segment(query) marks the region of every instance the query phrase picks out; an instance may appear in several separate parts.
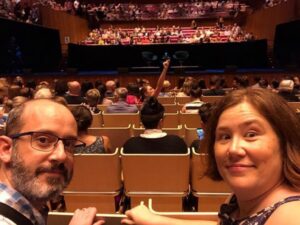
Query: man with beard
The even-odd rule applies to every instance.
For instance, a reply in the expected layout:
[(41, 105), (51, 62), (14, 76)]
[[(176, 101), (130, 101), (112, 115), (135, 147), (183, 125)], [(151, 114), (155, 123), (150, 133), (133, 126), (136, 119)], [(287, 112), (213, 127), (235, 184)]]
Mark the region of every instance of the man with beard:
[[(69, 183), (72, 177), (73, 167), (73, 151), (75, 147), (84, 144), (77, 139), (77, 129), (76, 122), (70, 111), (63, 105), (48, 99), (36, 99), (24, 103), (10, 112), (7, 122), (6, 130), (4, 135), (0, 137), (0, 224), (8, 225), (17, 224), (24, 224), (45, 225), (48, 209), (46, 206), (47, 201), (58, 196)], [(96, 225), (103, 224), (102, 220), (95, 222), (96, 208), (87, 208), (81, 210), (77, 209), (69, 225), (88, 225), (92, 224)]]

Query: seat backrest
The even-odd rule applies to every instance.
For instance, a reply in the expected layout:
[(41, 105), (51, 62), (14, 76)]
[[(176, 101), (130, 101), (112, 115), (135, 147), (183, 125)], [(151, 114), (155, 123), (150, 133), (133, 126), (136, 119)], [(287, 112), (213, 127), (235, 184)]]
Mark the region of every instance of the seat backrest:
[(97, 113), (99, 114), (92, 114), (93, 120), (91, 126), (92, 127), (102, 127), (103, 125), (103, 118), (101, 113)]
[(299, 112), (300, 108), (300, 102), (288, 102), (288, 104), (295, 112)]
[(185, 154), (127, 154), (123, 153), (123, 149), (121, 149), (121, 160), (123, 172), (124, 181), (124, 185), (126, 193), (130, 196), (136, 194), (145, 194), (166, 192), (169, 193), (184, 193), (188, 191), (189, 185), (189, 176), (190, 154), (190, 150)]
[(201, 119), (198, 113), (187, 113), (179, 112), (179, 118), (180, 124), (185, 125), (190, 128), (197, 128), (201, 126)]
[(97, 108), (103, 112), (105, 112), (108, 106), (108, 105), (99, 104), (98, 103)]
[(179, 104), (185, 104), (192, 101), (192, 98), (189, 96), (185, 97), (176, 97), (176, 102)]
[(175, 104), (175, 96), (166, 96), (164, 97), (159, 97), (157, 98), (160, 103), (163, 104)]
[(104, 112), (102, 113), (103, 117), (103, 126), (106, 127), (124, 127), (129, 125), (130, 124), (135, 124), (135, 125), (137, 128), (140, 124), (140, 117), (139, 112), (135, 113), (106, 113)]
[(111, 144), (112, 149), (119, 148), (117, 147), (122, 147), (125, 142), (131, 137), (131, 126), (129, 125), (125, 127), (106, 127), (90, 128), (88, 129), (88, 133), (92, 135), (98, 136), (102, 136), (104, 135), (109, 137)]
[(121, 167), (119, 153), (118, 148), (114, 153), (110, 154), (74, 154), (74, 172), (73, 177), (66, 191), (79, 192), (118, 192), (121, 188)]
[(177, 128), (180, 123), (179, 122), (179, 115), (178, 117), (179, 113), (177, 112), (175, 113), (164, 113), (163, 124), (163, 128)]
[(212, 104), (216, 103), (221, 100), (224, 96), (202, 96), (202, 98), (201, 98), (203, 102), (207, 103), (211, 103)]
[(190, 146), (194, 140), (198, 140), (199, 139), (197, 134), (197, 130), (196, 129), (198, 128), (190, 128), (186, 126), (186, 123), (184, 126), (185, 135), (184, 138), (187, 145), (188, 146)]
[(163, 104), (163, 105), (165, 109), (165, 113), (176, 113), (177, 111), (177, 106), (178, 108), (177, 104), (173, 103), (174, 104)]
[(193, 192), (200, 193), (200, 192), (207, 193), (230, 193), (231, 191), (227, 184), (223, 181), (215, 181), (205, 175), (205, 173), (207, 166), (207, 159), (208, 155), (203, 153), (196, 153), (194, 149), (192, 149), (192, 153), (191, 174), (191, 185)]

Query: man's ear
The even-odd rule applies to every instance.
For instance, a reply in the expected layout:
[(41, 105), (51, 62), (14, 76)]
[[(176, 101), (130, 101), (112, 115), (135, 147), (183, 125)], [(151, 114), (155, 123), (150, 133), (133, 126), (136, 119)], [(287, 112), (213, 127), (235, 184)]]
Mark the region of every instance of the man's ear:
[(6, 163), (10, 162), (12, 153), (12, 139), (8, 138), (10, 137), (5, 136), (1, 135), (3, 136), (0, 136), (0, 161)]

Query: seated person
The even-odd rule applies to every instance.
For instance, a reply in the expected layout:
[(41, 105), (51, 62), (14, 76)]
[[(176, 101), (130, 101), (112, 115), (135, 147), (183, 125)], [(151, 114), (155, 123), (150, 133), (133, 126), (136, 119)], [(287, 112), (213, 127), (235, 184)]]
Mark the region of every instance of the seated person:
[(215, 75), (211, 77), (210, 76), (209, 83), (209, 90), (204, 91), (203, 94), (205, 96), (221, 96), (225, 95), (225, 91), (222, 89), (221, 84), (221, 80), (219, 76)]
[(139, 104), (140, 93), (138, 84), (133, 82), (132, 83), (128, 83), (127, 87), (128, 93), (126, 98), (126, 102), (129, 104)]
[(116, 89), (114, 94), (115, 96), (116, 102), (111, 105), (107, 107), (106, 112), (109, 113), (137, 113), (138, 111), (138, 109), (136, 105), (128, 104), (126, 101), (127, 96), (128, 92), (126, 88), (125, 87), (121, 87)]
[(75, 148), (75, 153), (110, 153), (111, 149), (110, 141), (108, 137), (106, 136), (97, 136), (89, 135), (88, 132), (88, 128), (91, 126), (93, 118), (91, 113), (89, 109), (86, 107), (82, 105), (73, 107), (71, 111), (77, 123), (78, 135), (78, 139), (87, 144), (84, 148), (83, 146)]
[(163, 83), (165, 79), (168, 69), (170, 65), (170, 59), (166, 59), (163, 63), (163, 69), (159, 77), (157, 82), (155, 90), (149, 83), (147, 83), (142, 87), (140, 91), (141, 95), (141, 97), (140, 102), (144, 102), (145, 100), (146, 99), (153, 96), (154, 97), (158, 97), (160, 92), (161, 92), (162, 86), (163, 88)]
[(200, 128), (197, 128), (198, 139), (194, 140), (191, 145), (190, 147), (195, 149), (197, 151), (195, 152), (200, 152), (201, 150), (200, 144), (201, 142), (204, 138), (206, 126), (208, 120), (214, 107), (211, 103), (204, 103), (206, 104), (202, 104), (198, 111), (199, 115), (201, 119), (201, 123)]
[(186, 113), (198, 113), (199, 108), (205, 103), (202, 100), (201, 102), (202, 90), (198, 85), (198, 83), (193, 82), (192, 87), (191, 85), (190, 96), (192, 101), (187, 103), (182, 107), (181, 112)]
[(295, 95), (294, 88), (294, 81), (292, 80), (282, 80), (279, 85), (278, 91), (279, 90), (278, 94), (286, 100), (286, 101), (291, 102), (298, 102), (299, 100), (297, 96)]
[(98, 89), (92, 88), (94, 89), (89, 89), (86, 93), (86, 106), (91, 110), (92, 114), (99, 114), (101, 111), (97, 106), (99, 102), (100, 98), (100, 93)]
[(123, 147), (124, 149), (124, 153), (128, 153), (155, 154), (159, 153), (164, 154), (187, 153), (187, 147), (183, 139), (175, 135), (169, 135), (161, 130), (163, 121), (164, 113), (164, 108), (158, 101), (155, 97), (150, 97), (145, 101), (140, 113), (141, 115), (141, 120), (145, 128), (145, 132), (137, 137), (133, 137), (126, 141)]

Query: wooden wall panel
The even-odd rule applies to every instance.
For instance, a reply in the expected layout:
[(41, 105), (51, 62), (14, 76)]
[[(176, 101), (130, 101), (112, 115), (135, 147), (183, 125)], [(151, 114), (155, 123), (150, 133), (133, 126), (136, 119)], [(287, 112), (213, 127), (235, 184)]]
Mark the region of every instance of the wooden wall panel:
[(297, 18), (296, 13), (296, 5), (298, 0), (289, 0), (286, 2), (271, 8), (265, 9), (263, 8), (254, 12), (254, 13), (248, 16), (245, 28), (246, 31), (252, 32), (256, 35), (257, 39), (268, 39), (268, 45), (273, 48), (273, 44), (276, 26), (278, 24), (288, 22), (293, 20)]
[(88, 24), (87, 20), (67, 13), (62, 11), (57, 11), (53, 10), (48, 7), (41, 6), (40, 9), (41, 14), (42, 18), (42, 22), (43, 26), (51, 28), (58, 29), (60, 32), (60, 37), (62, 48), (63, 53), (67, 53), (67, 46), (66, 39), (70, 39), (68, 40), (73, 43), (77, 43), (85, 39), (89, 33)]

